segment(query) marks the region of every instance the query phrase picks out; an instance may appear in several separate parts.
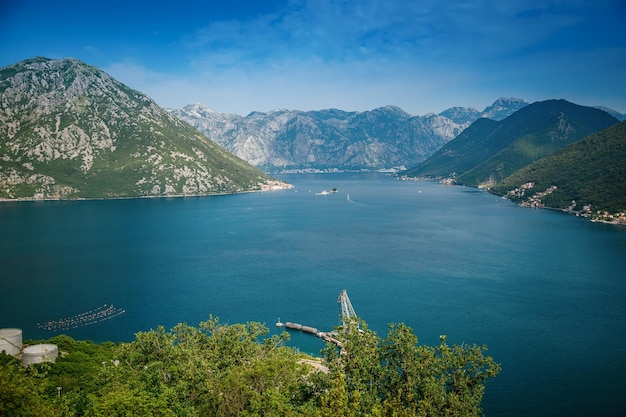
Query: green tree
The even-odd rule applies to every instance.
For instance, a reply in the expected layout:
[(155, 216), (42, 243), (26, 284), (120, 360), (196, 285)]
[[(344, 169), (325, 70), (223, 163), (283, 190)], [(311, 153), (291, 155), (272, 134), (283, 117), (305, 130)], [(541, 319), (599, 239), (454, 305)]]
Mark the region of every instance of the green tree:
[(26, 368), (22, 367), (20, 361), (0, 351), (0, 417), (27, 416), (55, 416), (60, 415), (61, 410), (59, 405), (54, 403), (46, 398), (45, 391), (46, 386), (45, 373), (41, 374), (36, 366)]
[[(331, 370), (345, 374), (344, 381), (348, 402), (358, 403), (358, 415), (411, 416), (477, 416), (481, 414), (481, 403), (487, 378), (495, 377), (501, 368), (491, 357), (483, 355), (487, 348), (474, 345), (447, 345), (445, 335), (441, 339), (441, 343), (435, 347), (417, 345), (418, 339), (410, 328), (403, 324), (391, 324), (386, 338), (381, 340), (360, 321), (352, 323), (345, 329), (338, 329), (338, 337), (342, 345), (341, 350), (329, 345), (323, 352)], [(335, 393), (340, 392), (339, 387), (334, 387)]]
[(269, 331), (266, 326), (256, 323), (222, 325), (217, 318), (211, 317), (196, 328), (185, 324), (179, 324), (167, 332), (162, 326), (152, 331), (138, 333), (134, 342), (120, 346), (118, 367), (107, 365), (109, 382), (135, 390), (148, 393), (150, 398), (166, 399), (170, 408), (175, 406), (185, 410), (192, 409), (200, 415), (234, 416), (239, 415), (285, 415), (301, 407), (306, 408), (312, 399), (305, 379), (308, 369), (297, 362), (297, 355), (290, 349), (284, 346), (289, 334), (265, 337)]
[(338, 329), (342, 345), (339, 351), (335, 345), (328, 346), (324, 352), (331, 371), (339, 372), (345, 376), (346, 391), (349, 399), (353, 404), (358, 404), (358, 415), (367, 415), (379, 401), (380, 380), (382, 370), (380, 356), (380, 340), (376, 333), (368, 328), (365, 322), (358, 319), (354, 319), (344, 327)]

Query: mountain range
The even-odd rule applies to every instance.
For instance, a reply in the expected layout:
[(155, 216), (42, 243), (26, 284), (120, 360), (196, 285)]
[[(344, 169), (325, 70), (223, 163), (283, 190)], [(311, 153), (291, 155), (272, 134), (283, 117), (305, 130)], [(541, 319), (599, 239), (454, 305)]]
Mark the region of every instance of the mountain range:
[(187, 124), (172, 116), (147, 96), (122, 84), (101, 70), (74, 59), (60, 59), (34, 58), (0, 69), (0, 199), (28, 198), (35, 199), (135, 197), (139, 196), (198, 195), (258, 190), (282, 185), (263, 172), (231, 154)]
[(409, 177), (453, 178), (457, 184), (490, 187), (527, 165), (546, 156), (567, 145), (617, 123), (617, 119), (600, 109), (577, 105), (564, 100), (548, 100), (527, 105), (501, 121), (484, 118), (478, 119), (453, 140), (449, 142), (421, 164), (402, 173)]
[(597, 210), (624, 210), (626, 166), (624, 125), (617, 122), (625, 116), (609, 109), (580, 106), (563, 100), (548, 100), (530, 104), (520, 99), (500, 99), (480, 112), (474, 108), (454, 107), (435, 115), (413, 116), (397, 107), (387, 106), (364, 112), (350, 112), (334, 109), (315, 111), (278, 110), (244, 116), (215, 112), (198, 103), (179, 110), (164, 110), (147, 96), (122, 84), (101, 70), (74, 59), (34, 58), (0, 69), (0, 199), (118, 198), (123, 197), (219, 194), (287, 187), (258, 169), (275, 170), (367, 170), (416, 165), (403, 173), (412, 177), (452, 177), (459, 184), (489, 187), (492, 191), (527, 205), (558, 207), (593, 207)]
[(234, 154), (254, 165), (268, 171), (280, 170), (325, 169), (369, 170), (413, 166), (423, 161), (460, 133), (476, 119), (487, 117), (500, 120), (529, 104), (525, 100), (500, 98), (481, 112), (473, 108), (455, 107), (438, 114), (429, 113), (423, 116), (413, 116), (396, 106), (387, 106), (364, 112), (350, 112), (334, 109), (316, 111), (278, 110), (266, 113), (254, 112), (246, 116), (216, 112), (201, 104), (190, 104), (181, 109), (169, 109), (170, 113), (185, 121)]

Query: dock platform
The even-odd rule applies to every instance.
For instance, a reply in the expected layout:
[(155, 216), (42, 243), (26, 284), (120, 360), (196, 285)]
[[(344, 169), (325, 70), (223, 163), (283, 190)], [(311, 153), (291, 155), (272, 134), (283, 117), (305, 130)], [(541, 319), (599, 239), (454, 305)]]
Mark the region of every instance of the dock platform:
[[(324, 341), (332, 343), (341, 348), (342, 344), (339, 340), (334, 337), (334, 332), (323, 332), (314, 327), (292, 322), (285, 322), (284, 327), (291, 330), (295, 330), (300, 331), (314, 335), (324, 340)], [(277, 327), (283, 327), (279, 326), (280, 320), (277, 324)]]

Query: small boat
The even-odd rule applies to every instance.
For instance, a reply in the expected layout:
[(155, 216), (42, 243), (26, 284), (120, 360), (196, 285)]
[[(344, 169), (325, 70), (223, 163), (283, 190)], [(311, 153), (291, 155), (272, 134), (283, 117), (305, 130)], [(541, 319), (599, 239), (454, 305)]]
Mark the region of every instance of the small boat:
[(327, 191), (325, 190), (319, 193), (314, 194), (316, 195), (327, 195), (331, 194)]
[(284, 325), (280, 320), (280, 318), (278, 318), (278, 321), (276, 323), (276, 327), (283, 327)]

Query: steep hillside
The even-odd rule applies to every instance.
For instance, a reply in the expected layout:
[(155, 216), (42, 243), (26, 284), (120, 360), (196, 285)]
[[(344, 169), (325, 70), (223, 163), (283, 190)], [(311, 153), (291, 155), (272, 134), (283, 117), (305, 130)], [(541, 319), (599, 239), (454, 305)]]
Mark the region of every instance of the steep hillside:
[[(402, 174), (411, 177), (417, 177), (421, 176), (437, 178), (442, 177), (456, 177), (458, 173), (464, 172), (480, 163), (491, 155), (499, 140), (494, 134), (497, 130), (498, 122), (487, 118), (481, 118), (476, 121), (466, 129), (453, 140), (445, 145), (434, 154), (421, 164), (414, 168), (407, 170)], [(476, 138), (482, 138), (477, 144)]]
[(519, 170), (493, 187), (491, 191), (528, 206), (539, 207), (545, 206), (573, 211), (606, 219), (605, 211), (611, 214), (626, 212), (626, 122), (621, 122), (600, 132), (593, 134)]
[(256, 190), (269, 187), (273, 180), (257, 169), (229, 153), (156, 105), (150, 98), (118, 82), (99, 69), (73, 59), (52, 60), (44, 58), (34, 58), (0, 69), (0, 198), (97, 198), (228, 193)]
[(581, 106), (562, 100), (550, 100), (534, 103), (524, 107), (502, 121), (493, 121), (486, 119), (479, 119), (456, 138), (447, 144), (422, 164), (403, 173), (410, 177), (450, 177), (455, 179), (457, 183), (476, 186), (481, 185), (491, 185), (511, 174), (522, 167), (588, 135), (615, 124), (617, 120), (603, 111), (593, 108)]

